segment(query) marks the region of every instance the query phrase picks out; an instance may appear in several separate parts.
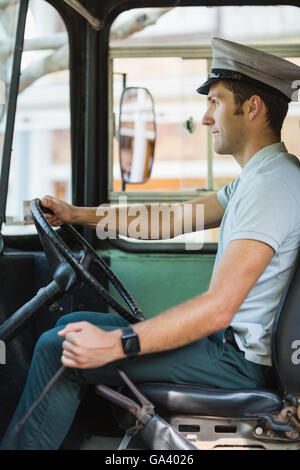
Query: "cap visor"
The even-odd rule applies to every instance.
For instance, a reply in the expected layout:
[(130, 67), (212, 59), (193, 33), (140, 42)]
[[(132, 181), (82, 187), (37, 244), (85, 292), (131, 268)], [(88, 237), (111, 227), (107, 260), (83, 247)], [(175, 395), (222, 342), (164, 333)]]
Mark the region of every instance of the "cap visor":
[(196, 90), (197, 93), (201, 94), (208, 95), (211, 85), (216, 82), (220, 80), (219, 78), (210, 78), (205, 82), (198, 88)]

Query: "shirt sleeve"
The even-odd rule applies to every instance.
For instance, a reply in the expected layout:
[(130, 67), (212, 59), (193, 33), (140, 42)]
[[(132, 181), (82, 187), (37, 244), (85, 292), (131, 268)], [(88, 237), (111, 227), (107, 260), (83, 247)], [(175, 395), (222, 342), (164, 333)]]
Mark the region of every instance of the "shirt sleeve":
[(299, 208), (296, 200), (286, 183), (275, 177), (265, 176), (256, 180), (252, 180), (244, 190), (240, 200), (237, 205), (232, 229), (231, 240), (248, 238), (258, 240), (269, 244), (276, 252), (283, 242), (293, 231), (297, 222)]
[(239, 182), (239, 176), (232, 181), (228, 184), (223, 187), (218, 191), (217, 192), (217, 198), (225, 210), (229, 202), (230, 198)]

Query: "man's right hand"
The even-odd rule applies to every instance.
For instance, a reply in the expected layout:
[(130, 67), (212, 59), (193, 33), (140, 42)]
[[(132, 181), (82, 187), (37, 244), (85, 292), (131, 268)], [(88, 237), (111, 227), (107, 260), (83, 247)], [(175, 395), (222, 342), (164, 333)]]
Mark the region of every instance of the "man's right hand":
[(45, 218), (51, 226), (56, 227), (61, 225), (65, 223), (70, 224), (74, 223), (75, 206), (74, 206), (52, 196), (47, 195), (42, 198), (41, 202), (43, 206), (47, 208), (52, 210), (54, 214), (44, 213)]

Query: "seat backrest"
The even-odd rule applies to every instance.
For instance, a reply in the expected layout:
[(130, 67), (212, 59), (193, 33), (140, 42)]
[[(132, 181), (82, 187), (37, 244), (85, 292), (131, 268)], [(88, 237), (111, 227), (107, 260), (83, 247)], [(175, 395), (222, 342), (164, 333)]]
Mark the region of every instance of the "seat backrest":
[(272, 333), (272, 362), (279, 381), (279, 385), (285, 394), (300, 395), (300, 256), (298, 255), (297, 263), (287, 285), (274, 319), (274, 323)]

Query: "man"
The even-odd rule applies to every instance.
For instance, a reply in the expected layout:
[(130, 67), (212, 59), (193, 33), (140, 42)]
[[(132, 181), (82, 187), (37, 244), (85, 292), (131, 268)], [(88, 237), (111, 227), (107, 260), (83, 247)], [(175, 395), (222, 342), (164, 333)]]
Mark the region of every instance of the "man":
[[(166, 311), (158, 316), (136, 324), (132, 327), (136, 340), (135, 360), (129, 361), (122, 340), (128, 323), (118, 316), (89, 312), (78, 312), (62, 317), (55, 328), (43, 334), (37, 344), (25, 389), (6, 436), (9, 449), (55, 449), (59, 447), (71, 424), (80, 402), (80, 388), (83, 383), (100, 383), (115, 386), (121, 382), (115, 368), (120, 365), (134, 382), (165, 381), (223, 388), (273, 387), (270, 350), (270, 333), (274, 314), (296, 258), (300, 240), (300, 171), (298, 159), (288, 153), (280, 138), (280, 129), (294, 91), (293, 84), (300, 76), (300, 68), (289, 62), (244, 46), (220, 39), (213, 39), (213, 69), (207, 80), (197, 91), (208, 95), (208, 109), (201, 121), (212, 129), (215, 151), (222, 154), (231, 153), (242, 168), (240, 176), (216, 194), (189, 202), (204, 204), (205, 228), (220, 226), (219, 246), (214, 270), (208, 291)], [(45, 197), (42, 202), (55, 213), (47, 218), (50, 224), (75, 223), (95, 227), (100, 219), (94, 208), (79, 208), (50, 197)], [(15, 438), (8, 441), (13, 429), (42, 391), (45, 385), (63, 362), (67, 370), (46, 396)], [(174, 216), (172, 223), (174, 234), (177, 224), (183, 223)]]

